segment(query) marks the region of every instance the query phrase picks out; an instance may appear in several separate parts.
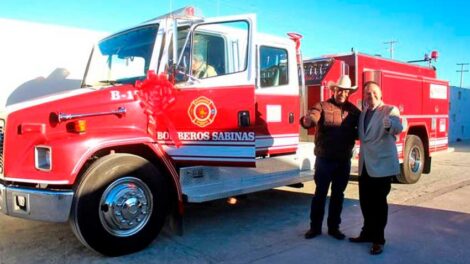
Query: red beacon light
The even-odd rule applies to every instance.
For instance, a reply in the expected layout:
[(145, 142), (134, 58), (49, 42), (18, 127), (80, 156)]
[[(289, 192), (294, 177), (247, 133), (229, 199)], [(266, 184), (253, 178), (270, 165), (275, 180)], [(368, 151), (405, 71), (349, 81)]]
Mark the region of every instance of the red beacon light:
[(174, 11), (169, 13), (155, 18), (144, 22), (145, 23), (146, 22), (164, 19), (169, 18), (181, 18), (185, 19), (202, 18), (202, 14), (199, 9), (196, 8), (192, 6), (187, 6)]
[(190, 6), (183, 9), (185, 10), (183, 12), (185, 16), (191, 17), (195, 15), (195, 12), (194, 7)]
[(433, 52), (432, 50), (430, 57), (429, 54), (426, 53), (425, 56), (424, 61), (428, 61), (431, 62), (432, 60), (437, 61), (438, 56), (438, 52), (434, 50)]
[(432, 60), (436, 61), (439, 55), (437, 50), (436, 52), (435, 50), (431, 52), (431, 60)]
[(431, 50), (431, 54), (425, 53), (424, 58), (425, 59), (419, 60), (408, 61), (408, 63), (424, 62), (428, 62), (430, 67), (432, 61), (437, 61), (438, 55), (438, 51), (434, 51), (436, 50), (432, 51)]

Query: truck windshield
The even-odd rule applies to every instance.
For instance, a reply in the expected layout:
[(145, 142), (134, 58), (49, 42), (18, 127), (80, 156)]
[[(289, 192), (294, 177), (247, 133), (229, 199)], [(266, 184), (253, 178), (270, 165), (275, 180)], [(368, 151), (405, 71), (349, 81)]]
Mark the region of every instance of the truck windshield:
[(137, 79), (144, 79), (149, 68), (158, 28), (158, 24), (153, 24), (140, 27), (123, 32), (109, 37), (99, 42), (94, 48), (84, 78), (82, 85), (84, 87), (105, 86), (117, 83), (134, 83)]

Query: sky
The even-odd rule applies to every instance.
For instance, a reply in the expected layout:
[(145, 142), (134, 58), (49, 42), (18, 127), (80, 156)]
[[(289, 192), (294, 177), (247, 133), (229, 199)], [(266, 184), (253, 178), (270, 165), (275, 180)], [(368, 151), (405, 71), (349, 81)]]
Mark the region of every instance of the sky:
[[(0, 18), (4, 18), (57, 25), (111, 33), (136, 25), (142, 22), (188, 5), (195, 6), (206, 17), (223, 16), (253, 13), (257, 15), (257, 31), (283, 36), (288, 32), (296, 32), (303, 35), (302, 46), (303, 58), (310, 58), (328, 54), (351, 52), (352, 47), (356, 51), (390, 57), (390, 45), (384, 42), (397, 41), (394, 45), (393, 58), (401, 61), (418, 60), (424, 58), (424, 54), (437, 49), (439, 57), (433, 64), (437, 69), (438, 78), (448, 80), (452, 86), (460, 86), (461, 76), (459, 63), (470, 63), (470, 1), (458, 0), (437, 1), (407, 0), (382, 1), (374, 0), (353, 0), (349, 1), (331, 0), (302, 0), (298, 1), (280, 0), (194, 0), (190, 1), (178, 0), (67, 0), (0, 0)], [(463, 87), (470, 88), (470, 72), (463, 72)], [(470, 65), (465, 65), (463, 70), (470, 70)]]

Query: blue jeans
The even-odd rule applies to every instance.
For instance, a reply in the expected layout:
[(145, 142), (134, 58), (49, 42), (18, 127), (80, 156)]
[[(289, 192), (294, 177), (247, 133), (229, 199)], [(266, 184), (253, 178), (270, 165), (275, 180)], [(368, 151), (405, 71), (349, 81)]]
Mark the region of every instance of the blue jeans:
[(331, 183), (331, 194), (329, 203), (328, 218), (327, 222), (329, 230), (338, 229), (341, 222), (341, 215), (344, 197), (344, 191), (346, 188), (349, 180), (351, 165), (350, 159), (331, 159), (316, 157), (314, 179), (316, 186), (315, 193), (312, 199), (310, 217), (310, 228), (317, 232), (321, 232), (327, 194)]

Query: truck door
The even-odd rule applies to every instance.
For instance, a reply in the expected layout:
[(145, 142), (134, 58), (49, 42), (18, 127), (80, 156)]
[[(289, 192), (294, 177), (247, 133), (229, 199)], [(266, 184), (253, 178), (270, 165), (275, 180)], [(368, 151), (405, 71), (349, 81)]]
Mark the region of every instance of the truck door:
[(244, 16), (225, 19), (214, 19), (179, 30), (178, 35), (178, 61), (176, 79), (176, 99), (168, 115), (176, 130), (182, 145), (178, 148), (173, 145), (167, 132), (157, 133), (157, 138), (172, 158), (180, 164), (204, 164), (230, 166), (255, 166), (255, 104), (254, 100), (255, 78), (253, 71), (254, 54), (253, 43), (253, 32), (255, 28), (255, 16)]
[(292, 153), (296, 152), (299, 140), (299, 117), (300, 110), (299, 85), (297, 75), (297, 71), (295, 53), (295, 49), (291, 48), (294, 42), (278, 43), (279, 44), (269, 43), (258, 45), (258, 86), (255, 92), (256, 104), (256, 150), (257, 154), (262, 156), (266, 155)]

